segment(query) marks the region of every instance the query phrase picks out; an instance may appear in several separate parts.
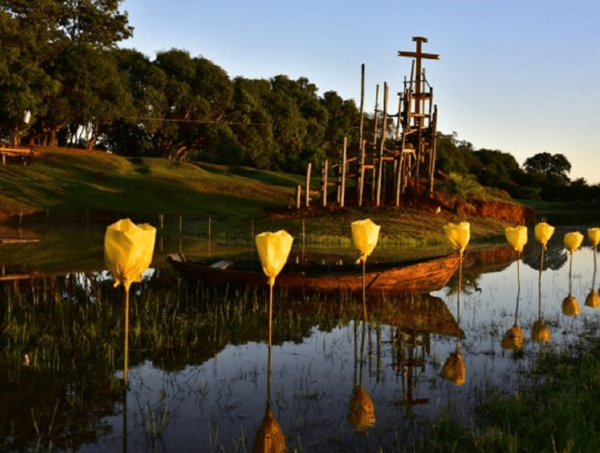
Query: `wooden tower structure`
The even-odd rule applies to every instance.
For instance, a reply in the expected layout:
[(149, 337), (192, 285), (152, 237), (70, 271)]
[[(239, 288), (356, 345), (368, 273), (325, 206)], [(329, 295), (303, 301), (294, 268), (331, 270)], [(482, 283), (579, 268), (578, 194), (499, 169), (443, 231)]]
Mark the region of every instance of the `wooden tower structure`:
[[(358, 152), (353, 156), (349, 156), (346, 137), (344, 141), (339, 162), (332, 165), (326, 160), (322, 166), (321, 195), (322, 205), (327, 207), (329, 186), (336, 186), (337, 202), (341, 207), (345, 206), (346, 178), (356, 178), (356, 198), (358, 206), (363, 206), (366, 191), (371, 193), (371, 202), (377, 206), (385, 203), (400, 206), (402, 198), (410, 196), (409, 187), (415, 200), (420, 195), (433, 194), (436, 155), (437, 119), (438, 111), (433, 102), (433, 89), (427, 80), (423, 66), (423, 60), (439, 60), (439, 55), (423, 52), (423, 44), (429, 41), (424, 37), (412, 37), (417, 46), (415, 51), (399, 51), (397, 56), (413, 58), (410, 77), (404, 78), (403, 91), (398, 93), (399, 101), (397, 114), (388, 114), (389, 87), (384, 83), (383, 96), (383, 108), (379, 109), (379, 84), (376, 88), (375, 107), (371, 140), (367, 141), (364, 131), (364, 86), (365, 70), (362, 64), (359, 136)], [(305, 189), (306, 199), (305, 206), (308, 207), (310, 202), (310, 177), (311, 167), (309, 163)], [(395, 136), (391, 138), (388, 123), (391, 118), (397, 118)], [(328, 173), (331, 169), (337, 172), (337, 182), (328, 182)], [(301, 208), (301, 189), (298, 185), (296, 197), (296, 207)]]
[[(418, 177), (427, 177), (427, 190), (430, 195), (433, 193), (436, 153), (437, 119), (437, 107), (433, 102), (433, 89), (427, 81), (422, 63), (422, 59), (439, 59), (439, 55), (422, 52), (422, 43), (428, 42), (426, 37), (413, 37), (416, 47), (416, 52), (399, 51), (397, 56), (414, 58), (409, 81), (405, 80), (404, 90), (400, 95), (399, 125), (402, 131), (398, 144), (401, 151), (401, 167), (400, 178), (407, 178), (411, 174), (414, 181), (414, 192), (416, 197), (417, 181)], [(406, 184), (401, 184), (402, 189), (406, 189)]]

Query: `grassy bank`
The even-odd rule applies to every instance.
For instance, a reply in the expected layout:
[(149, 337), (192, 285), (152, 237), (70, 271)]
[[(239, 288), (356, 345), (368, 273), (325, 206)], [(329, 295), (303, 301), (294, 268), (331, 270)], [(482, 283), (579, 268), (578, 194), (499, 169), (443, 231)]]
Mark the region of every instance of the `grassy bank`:
[[(161, 213), (169, 219), (168, 228), (176, 229), (180, 217), (185, 224), (186, 234), (205, 234), (211, 221), (215, 236), (222, 232), (228, 235), (246, 235), (251, 241), (250, 232), (284, 228), (297, 237), (303, 235), (309, 243), (325, 245), (347, 245), (351, 221), (369, 217), (382, 226), (381, 245), (401, 245), (405, 247), (435, 246), (443, 242), (443, 224), (470, 220), (473, 242), (484, 241), (502, 234), (506, 222), (476, 217), (467, 219), (445, 210), (437, 214), (434, 208), (401, 207), (375, 208), (320, 208), (316, 194), (311, 209), (294, 210), (297, 184), (304, 184), (304, 177), (241, 167), (230, 167), (170, 161), (158, 158), (127, 158), (105, 153), (87, 153), (74, 150), (43, 149), (34, 160), (32, 166), (12, 165), (0, 167), (0, 212), (4, 213), (4, 223), (27, 222), (84, 222), (102, 225), (114, 218), (130, 217), (135, 221), (147, 221), (156, 225)], [(311, 186), (317, 188), (320, 182), (316, 177)]]
[(430, 452), (509, 452), (513, 453), (528, 452), (600, 452), (600, 412), (597, 407), (597, 402), (600, 397), (600, 363), (597, 358), (600, 354), (600, 342), (594, 338), (589, 338), (576, 345), (571, 345), (561, 351), (548, 350), (541, 354), (533, 371), (523, 383), (520, 390), (512, 395), (506, 396), (501, 389), (489, 388), (482, 392), (477, 417), (470, 426), (463, 425), (446, 416), (439, 420), (433, 427), (430, 442), (420, 450)]

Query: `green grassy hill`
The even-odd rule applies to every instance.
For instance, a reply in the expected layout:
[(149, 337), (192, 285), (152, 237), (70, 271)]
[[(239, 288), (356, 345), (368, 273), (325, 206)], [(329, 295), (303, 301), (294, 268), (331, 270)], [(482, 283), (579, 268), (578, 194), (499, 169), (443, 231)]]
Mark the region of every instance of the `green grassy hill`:
[(88, 153), (73, 151), (54, 150), (40, 152), (31, 165), (8, 165), (0, 168), (0, 211), (17, 211), (48, 210), (66, 213), (78, 211), (117, 212), (148, 215), (162, 213), (166, 215), (218, 215), (224, 217), (234, 217), (252, 215), (268, 206), (285, 206), (293, 197), (294, 191), (301, 178), (245, 168), (232, 168), (176, 162), (158, 158), (130, 159), (106, 153)]
[[(6, 223), (14, 223), (15, 217), (28, 214), (46, 222), (76, 220), (105, 225), (108, 218), (130, 217), (136, 221), (156, 221), (160, 213), (168, 217), (185, 216), (187, 225), (195, 220), (199, 229), (206, 230), (205, 223), (209, 217), (217, 222), (223, 231), (249, 233), (251, 224), (253, 231), (285, 229), (297, 238), (304, 233), (307, 243), (348, 245), (350, 241), (350, 222), (368, 217), (382, 226), (380, 245), (401, 245), (406, 248), (444, 244), (443, 225), (467, 219), (447, 210), (436, 213), (436, 206), (394, 208), (358, 207), (320, 209), (316, 199), (311, 210), (286, 208), (295, 204), (295, 191), (298, 184), (304, 184), (304, 177), (241, 167), (228, 167), (205, 164), (175, 162), (159, 158), (126, 158), (107, 153), (43, 148), (30, 166), (16, 165), (0, 166), (0, 210)], [(471, 217), (472, 242), (483, 241), (503, 235), (503, 228), (509, 223), (488, 218)], [(319, 183), (315, 177), (312, 187), (317, 188)]]

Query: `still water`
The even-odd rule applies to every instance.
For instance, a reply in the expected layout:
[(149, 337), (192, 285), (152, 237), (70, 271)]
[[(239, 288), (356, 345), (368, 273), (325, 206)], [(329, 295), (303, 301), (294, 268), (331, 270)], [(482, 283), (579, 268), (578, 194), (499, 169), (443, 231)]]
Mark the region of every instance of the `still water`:
[[(43, 368), (40, 357), (33, 366), (14, 362), (6, 351), (3, 365), (6, 369), (0, 387), (3, 398), (22, 401), (2, 410), (1, 446), (8, 451), (151, 452), (251, 452), (264, 420), (279, 428), (278, 434), (290, 452), (371, 452), (412, 451), (412, 443), (427, 435), (426, 427), (444, 412), (468, 424), (476, 416), (475, 407), (481, 395), (493, 386), (509, 394), (528, 379), (530, 368), (541, 349), (559, 349), (597, 331), (600, 310), (586, 305), (591, 290), (597, 287), (594, 251), (585, 245), (571, 257), (562, 246), (562, 236), (556, 235), (544, 256), (544, 271), (540, 272), (540, 248), (530, 244), (521, 260), (504, 248), (501, 260), (466, 260), (459, 294), (456, 275), (445, 288), (428, 295), (412, 295), (402, 299), (384, 298), (369, 301), (372, 316), (364, 323), (359, 301), (330, 296), (324, 301), (276, 293), (274, 344), (268, 348), (265, 326), (245, 318), (245, 327), (236, 326), (231, 316), (222, 326), (216, 307), (201, 328), (203, 332), (231, 329), (227, 342), (199, 339), (190, 336), (191, 349), (181, 346), (169, 352), (175, 359), (168, 363), (143, 353), (143, 348), (131, 341), (139, 350), (130, 364), (127, 391), (119, 391), (124, 373), (119, 350), (109, 364), (113, 380), (99, 396), (78, 394), (98, 373), (96, 366), (71, 359), (76, 371), (49, 399), (39, 393), (39, 403), (29, 392), (24, 375)], [(178, 307), (202, 294), (202, 299), (226, 300), (209, 289), (185, 285), (170, 268), (147, 272), (147, 284), (132, 286), (133, 298), (141, 299), (157, 285), (174, 291), (160, 294), (162, 303)], [(104, 298), (118, 299), (120, 287), (112, 290), (105, 271), (88, 269), (86, 273), (71, 272), (71, 285), (60, 286), (62, 291), (77, 293), (90, 304), (109, 304)], [(461, 351), (467, 373), (463, 386), (439, 376), (445, 361), (457, 348)], [(3, 302), (3, 348), (8, 352), (14, 339), (7, 339), (9, 311), (16, 310), (14, 282), (3, 282)], [(503, 337), (516, 324), (522, 331), (524, 343), (517, 351), (503, 346)], [(85, 435), (80, 431), (75, 403), (63, 405), (61, 400), (71, 401), (78, 395), (78, 405), (94, 404), (94, 410), (86, 410)], [(532, 341), (532, 327), (542, 318), (550, 330), (549, 342)], [(122, 335), (122, 311), (102, 314), (117, 336)], [(226, 298), (248, 298), (255, 310), (268, 300), (262, 292), (244, 295), (231, 292)], [(131, 320), (140, 330), (151, 330), (150, 316), (132, 309)], [(565, 315), (562, 302), (569, 296), (575, 297), (581, 312), (576, 316)], [(191, 312), (171, 310), (175, 325)], [(30, 282), (19, 293), (44, 291)], [(98, 259), (102, 258), (97, 243), (90, 248)], [(44, 386), (35, 380), (35, 392), (43, 392)], [(264, 309), (259, 308), (259, 323), (265, 320)], [(64, 310), (78, 310), (77, 304), (65, 305)], [(245, 335), (230, 333), (237, 329), (246, 329)], [(41, 423), (43, 413), (50, 415)]]

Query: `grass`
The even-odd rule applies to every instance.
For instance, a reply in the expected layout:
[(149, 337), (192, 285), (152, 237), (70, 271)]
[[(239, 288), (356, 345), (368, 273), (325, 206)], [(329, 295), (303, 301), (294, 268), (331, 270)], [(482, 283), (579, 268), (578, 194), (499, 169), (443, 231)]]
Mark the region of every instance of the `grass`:
[(489, 388), (482, 392), (476, 422), (471, 426), (465, 426), (453, 421), (449, 415), (444, 416), (433, 426), (431, 441), (421, 449), (428, 452), (463, 451), (476, 452), (504, 452), (517, 453), (534, 451), (551, 453), (584, 452), (600, 451), (600, 411), (596, 408), (600, 395), (600, 363), (597, 358), (600, 354), (600, 342), (596, 339), (589, 339), (559, 351), (547, 351), (541, 355), (528, 381), (524, 382), (517, 393), (507, 396), (499, 389)]
[(0, 205), (2, 209), (22, 210), (81, 211), (122, 211), (148, 215), (161, 212), (170, 215), (181, 213), (188, 215), (198, 214), (205, 215), (233, 216), (246, 215), (269, 206), (285, 205), (299, 181), (293, 178), (276, 177), (272, 172), (231, 172), (226, 169), (207, 165), (203, 166), (157, 158), (130, 159), (106, 153), (78, 153), (62, 150), (45, 150), (38, 155), (31, 166), (7, 166), (0, 169), (0, 186), (3, 190)]
[[(449, 211), (435, 212), (435, 208), (419, 208), (406, 204), (400, 208), (390, 207), (320, 207), (318, 195), (314, 195), (311, 208), (294, 209), (296, 187), (305, 182), (305, 177), (243, 167), (232, 167), (171, 161), (160, 158), (127, 158), (101, 152), (89, 153), (73, 150), (43, 148), (31, 166), (10, 165), (0, 168), (0, 210), (5, 216), (13, 214), (13, 224), (24, 212), (32, 217), (22, 219), (23, 223), (63, 223), (67, 221), (85, 224), (105, 225), (118, 218), (129, 217), (138, 223), (142, 221), (158, 226), (160, 213), (166, 217), (165, 226), (172, 232), (177, 232), (180, 215), (187, 234), (203, 235), (207, 232), (209, 218), (212, 222), (213, 236), (240, 237), (251, 245), (254, 233), (284, 229), (297, 238), (303, 237), (307, 244), (349, 247), (351, 221), (369, 217), (382, 226), (381, 244), (409, 248), (436, 246), (444, 242), (442, 226), (449, 222), (458, 222), (466, 219)], [(508, 222), (474, 217), (470, 220), (473, 240), (485, 240), (501, 234)], [(315, 189), (321, 183), (316, 176), (310, 184)]]

